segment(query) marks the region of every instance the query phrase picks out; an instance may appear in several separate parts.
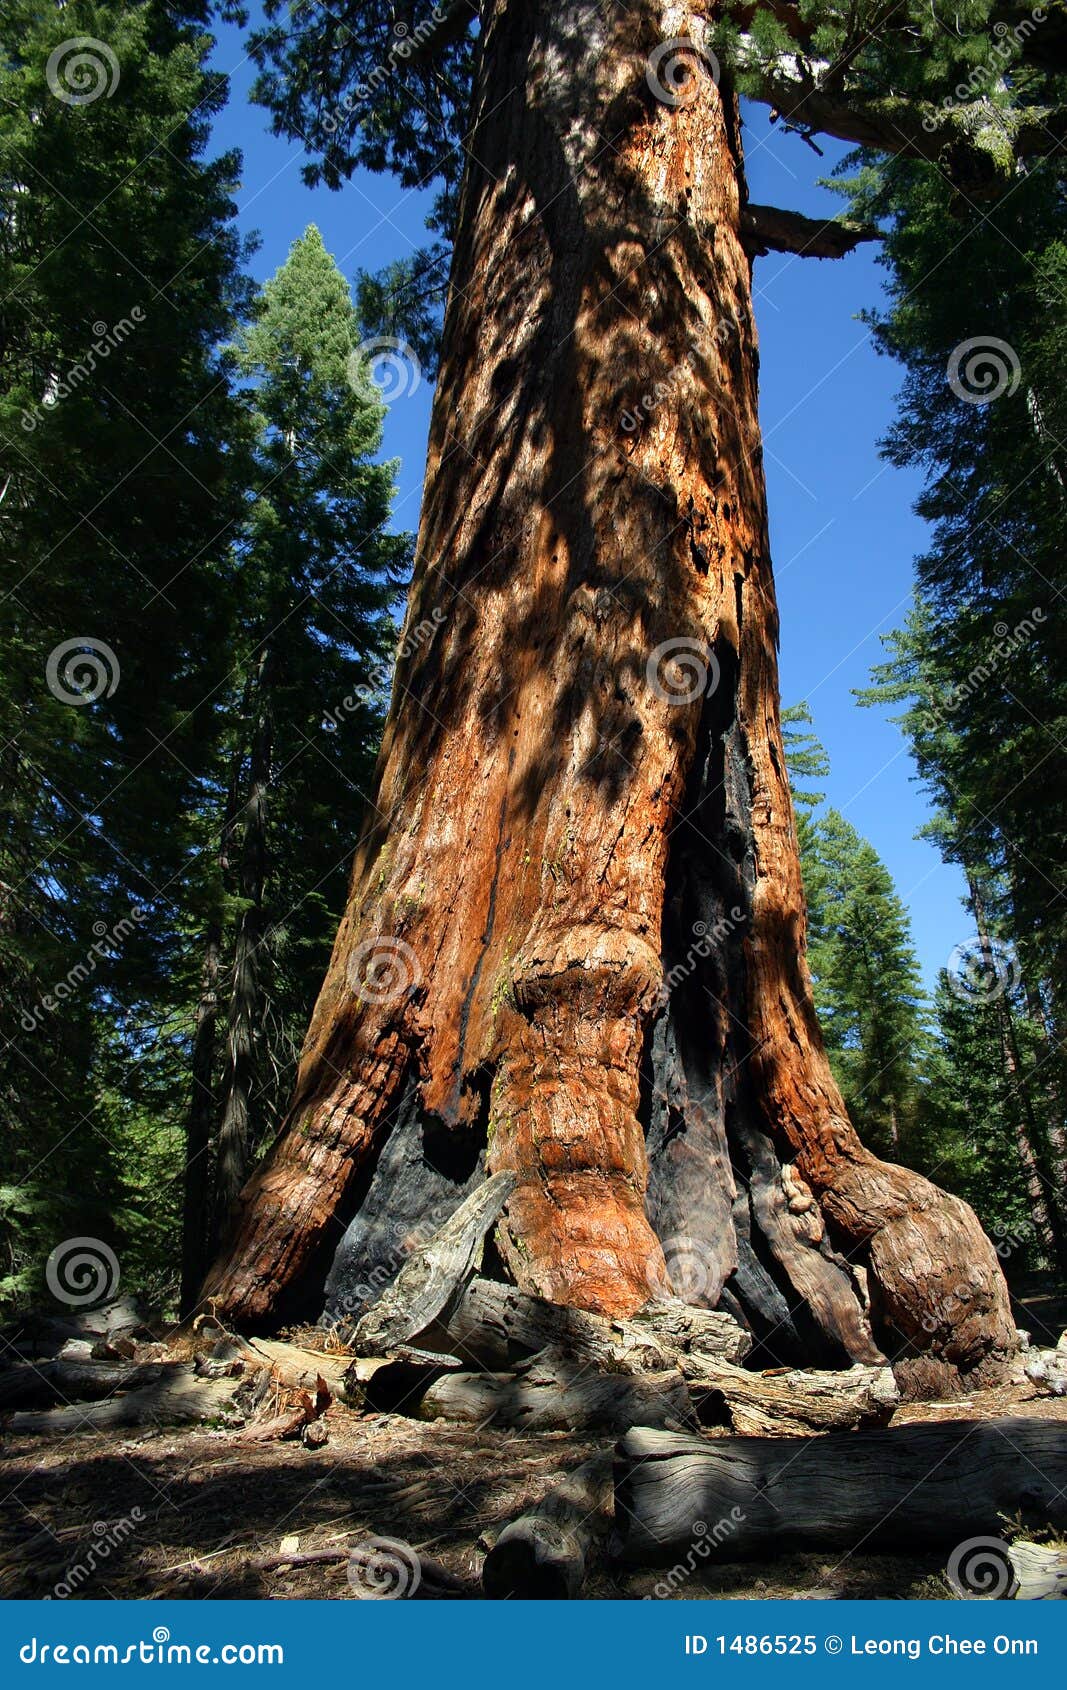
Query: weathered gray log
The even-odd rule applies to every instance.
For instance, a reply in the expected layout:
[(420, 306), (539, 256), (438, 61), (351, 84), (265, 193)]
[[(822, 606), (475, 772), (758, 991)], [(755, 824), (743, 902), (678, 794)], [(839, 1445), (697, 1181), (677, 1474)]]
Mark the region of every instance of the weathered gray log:
[(100, 1402), (82, 1405), (77, 1404), (36, 1413), (14, 1413), (8, 1422), (8, 1429), (13, 1433), (69, 1436), (78, 1432), (149, 1423), (164, 1424), (213, 1418), (232, 1403), (239, 1380), (211, 1380), (197, 1377), (192, 1364), (176, 1363), (162, 1367), (156, 1382)]
[(137, 1365), (128, 1361), (108, 1362), (60, 1358), (33, 1363), (22, 1362), (0, 1371), (0, 1414), (16, 1410), (47, 1409), (57, 1404), (103, 1399), (115, 1391), (153, 1384), (161, 1376), (162, 1364)]
[(248, 1367), (267, 1367), (278, 1383), (289, 1389), (306, 1391), (314, 1395), (320, 1378), (324, 1381), (333, 1397), (342, 1399), (346, 1391), (346, 1377), (353, 1358), (349, 1355), (314, 1351), (277, 1340), (255, 1338), (242, 1342), (240, 1352)]
[(749, 1336), (728, 1314), (691, 1307), (674, 1301), (652, 1304), (629, 1320), (610, 1319), (525, 1294), (512, 1286), (477, 1278), (470, 1283), (445, 1323), (445, 1331), (459, 1353), (489, 1366), (507, 1366), (548, 1346), (564, 1351), (577, 1363), (587, 1363), (608, 1371), (638, 1374), (669, 1369), (680, 1355), (691, 1352), (735, 1361), (741, 1359), (752, 1345)]
[(1042, 1545), (1020, 1540), (1010, 1545), (1007, 1552), (1015, 1576), (1016, 1586), (1014, 1594), (1016, 1600), (1067, 1600), (1067, 1550), (1061, 1545)]
[(6, 1333), (5, 1355), (27, 1360), (50, 1359), (86, 1360), (100, 1343), (112, 1342), (130, 1335), (150, 1337), (142, 1312), (133, 1299), (123, 1297), (90, 1310), (59, 1315), (32, 1312)]
[(673, 1357), (679, 1354), (715, 1357), (733, 1363), (741, 1362), (752, 1348), (752, 1336), (726, 1310), (695, 1307), (675, 1298), (650, 1303), (633, 1316), (629, 1325), (638, 1335), (651, 1331), (660, 1345)]
[(616, 1530), (614, 1545), (620, 1558), (630, 1564), (666, 1564), (709, 1537), (720, 1560), (775, 1554), (796, 1543), (812, 1549), (955, 1543), (972, 1534), (998, 1534), (1004, 1516), (1024, 1515), (1046, 1527), (1067, 1525), (1067, 1436), (1062, 1422), (1012, 1419), (986, 1422), (956, 1421), (910, 1424), (887, 1430), (804, 1439), (696, 1438), (642, 1427), (631, 1430), (617, 1445), (615, 1470)]
[(537, 1433), (562, 1430), (577, 1432), (596, 1428), (619, 1432), (635, 1424), (674, 1428), (697, 1424), (686, 1384), (676, 1369), (636, 1376), (602, 1373), (558, 1352), (545, 1351), (520, 1371), (510, 1373), (468, 1372), (446, 1374), (428, 1388), (417, 1411), (421, 1418), (439, 1418)]
[(483, 1183), (471, 1193), (423, 1248), (412, 1254), (390, 1286), (356, 1324), (353, 1346), (365, 1354), (384, 1354), (425, 1330), (442, 1312), (478, 1264), (486, 1233), (496, 1222), (515, 1186), (515, 1175), (503, 1171)]
[(602, 1452), (570, 1473), (539, 1502), (503, 1529), (483, 1563), (482, 1582), (487, 1598), (568, 1599), (579, 1597), (589, 1568), (605, 1544), (613, 1520), (613, 1460), (610, 1452)]
[(396, 1355), (383, 1359), (373, 1372), (364, 1372), (361, 1378), (354, 1367), (350, 1371), (346, 1386), (349, 1402), (362, 1402), (367, 1408), (383, 1413), (416, 1414), (427, 1391), (443, 1373), (458, 1371), (462, 1365), (453, 1356), (446, 1357), (404, 1346)]
[(721, 1398), (735, 1434), (755, 1436), (807, 1436), (814, 1432), (847, 1431), (863, 1426), (887, 1426), (901, 1398), (891, 1368), (859, 1365), (837, 1372), (785, 1370), (757, 1373), (703, 1357), (684, 1356), (678, 1363), (703, 1421), (708, 1422), (708, 1406)]

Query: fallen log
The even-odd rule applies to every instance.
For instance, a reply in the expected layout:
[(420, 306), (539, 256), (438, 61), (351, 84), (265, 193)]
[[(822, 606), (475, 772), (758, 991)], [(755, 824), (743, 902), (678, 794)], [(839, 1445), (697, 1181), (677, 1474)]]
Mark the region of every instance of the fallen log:
[(278, 1340), (255, 1338), (240, 1341), (240, 1354), (247, 1367), (266, 1367), (277, 1382), (288, 1389), (316, 1394), (320, 1380), (324, 1382), (333, 1398), (342, 1399), (347, 1389), (346, 1378), (354, 1359), (348, 1354), (312, 1351)]
[(163, 1363), (137, 1365), (128, 1361), (112, 1362), (59, 1357), (34, 1363), (20, 1362), (0, 1372), (0, 1413), (22, 1410), (47, 1409), (59, 1404), (105, 1398), (117, 1390), (130, 1389), (155, 1383), (161, 1375)]
[(1061, 1545), (1040, 1545), (1019, 1539), (1008, 1548), (1007, 1553), (1015, 1578), (1014, 1598), (1018, 1600), (1061, 1600), (1067, 1598), (1067, 1550)]
[(466, 1372), (446, 1374), (431, 1384), (415, 1411), (420, 1419), (444, 1419), (532, 1432), (568, 1431), (576, 1433), (591, 1429), (621, 1431), (636, 1424), (678, 1429), (696, 1425), (696, 1418), (685, 1382), (676, 1369), (640, 1375), (608, 1374), (575, 1365), (574, 1359), (559, 1352), (545, 1351), (523, 1369), (508, 1373)]
[(725, 1312), (704, 1310), (673, 1302), (651, 1304), (630, 1320), (613, 1320), (527, 1294), (513, 1286), (477, 1278), (470, 1283), (445, 1322), (445, 1332), (460, 1354), (490, 1366), (510, 1366), (518, 1359), (550, 1347), (564, 1351), (576, 1361), (608, 1371), (638, 1374), (669, 1369), (680, 1355), (691, 1352), (738, 1362), (752, 1345), (748, 1334)]
[(448, 1304), (477, 1266), (486, 1233), (496, 1223), (517, 1182), (512, 1172), (500, 1172), (476, 1188), (425, 1245), (408, 1259), (395, 1279), (356, 1324), (352, 1345), (363, 1354), (382, 1355), (426, 1330)]
[(740, 1363), (752, 1348), (752, 1336), (725, 1308), (711, 1310), (687, 1304), (677, 1298), (650, 1302), (633, 1316), (629, 1325), (639, 1333), (652, 1332), (661, 1346), (671, 1354), (702, 1355), (734, 1363)]
[(41, 1412), (13, 1413), (7, 1423), (10, 1433), (61, 1435), (146, 1423), (163, 1424), (214, 1418), (232, 1403), (239, 1380), (210, 1380), (197, 1376), (192, 1364), (176, 1363), (162, 1366), (158, 1380), (124, 1394), (116, 1395), (102, 1402), (70, 1405)]
[(609, 1536), (613, 1517), (613, 1462), (611, 1452), (603, 1452), (573, 1471), (534, 1506), (503, 1529), (485, 1560), (481, 1576), (485, 1595), (494, 1599), (573, 1599), (580, 1595), (588, 1570)]
[(351, 1370), (348, 1386), (350, 1403), (360, 1402), (374, 1412), (414, 1414), (427, 1391), (444, 1373), (459, 1370), (462, 1365), (453, 1357), (446, 1357), (405, 1347), (396, 1355), (382, 1360), (380, 1365), (361, 1379), (353, 1377), (355, 1370)]
[(713, 1542), (720, 1560), (775, 1555), (787, 1547), (850, 1549), (958, 1541), (969, 1535), (999, 1532), (1003, 1518), (1021, 1514), (1042, 1527), (1067, 1525), (1067, 1437), (1062, 1423), (1027, 1419), (982, 1422), (962, 1421), (911, 1424), (887, 1430), (804, 1439), (754, 1438), (701, 1438), (641, 1427), (629, 1431), (616, 1447), (614, 1551), (628, 1564), (668, 1564), (700, 1542)]
[(860, 1365), (836, 1373), (785, 1369), (757, 1373), (702, 1357), (682, 1357), (678, 1366), (686, 1379), (701, 1419), (707, 1424), (715, 1404), (724, 1406), (734, 1433), (752, 1436), (806, 1436), (817, 1433), (887, 1425), (901, 1398), (891, 1368)]

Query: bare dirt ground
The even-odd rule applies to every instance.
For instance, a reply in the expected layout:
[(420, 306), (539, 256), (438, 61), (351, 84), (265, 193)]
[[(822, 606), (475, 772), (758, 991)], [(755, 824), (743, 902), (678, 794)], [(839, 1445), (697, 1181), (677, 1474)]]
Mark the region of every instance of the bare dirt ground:
[[(361, 1593), (348, 1579), (349, 1557), (370, 1539), (383, 1536), (410, 1545), (422, 1566), (418, 1587), (408, 1592), (420, 1599), (477, 1599), (485, 1533), (499, 1528), (547, 1490), (557, 1477), (603, 1446), (559, 1433), (532, 1437), (353, 1411), (335, 1404), (326, 1413), (330, 1441), (318, 1450), (293, 1442), (255, 1443), (240, 1431), (178, 1428), (100, 1431), (61, 1438), (9, 1437), (5, 1440), (0, 1509), (0, 1596), (10, 1597), (351, 1599)], [(709, 1564), (670, 1593), (681, 1598), (943, 1598), (953, 1594), (943, 1578), (944, 1552), (912, 1552), (894, 1555), (795, 1555), (770, 1563)], [(1067, 1422), (1067, 1401), (1042, 1397), (1025, 1384), (939, 1404), (905, 1405), (897, 1421), (1035, 1415)], [(662, 1573), (617, 1571), (593, 1576), (586, 1594), (608, 1600), (663, 1595)]]

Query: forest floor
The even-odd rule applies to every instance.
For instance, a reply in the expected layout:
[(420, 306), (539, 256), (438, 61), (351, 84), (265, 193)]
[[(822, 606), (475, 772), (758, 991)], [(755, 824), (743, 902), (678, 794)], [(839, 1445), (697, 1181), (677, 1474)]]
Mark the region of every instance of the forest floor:
[[(325, 1413), (330, 1440), (320, 1449), (294, 1442), (259, 1442), (246, 1429), (120, 1428), (49, 1437), (5, 1434), (0, 1498), (0, 1598), (73, 1595), (91, 1598), (350, 1598), (360, 1593), (348, 1580), (349, 1556), (372, 1538), (399, 1540), (418, 1556), (422, 1577), (409, 1594), (422, 1598), (477, 1599), (486, 1538), (543, 1495), (562, 1474), (602, 1448), (605, 1440), (555, 1433), (533, 1436), (353, 1410), (334, 1402)], [(794, 1554), (766, 1563), (708, 1564), (669, 1592), (656, 1570), (603, 1570), (589, 1579), (586, 1595), (609, 1600), (673, 1595), (680, 1598), (945, 1598), (953, 1594), (944, 1577), (945, 1552), (914, 1550), (899, 1554)], [(1067, 1399), (1051, 1399), (1024, 1382), (940, 1403), (904, 1404), (893, 1423), (930, 1419), (993, 1419), (1012, 1414), (1067, 1421)], [(1016, 1315), (1038, 1343), (1052, 1342), (1067, 1322), (1067, 1300), (1041, 1285), (1021, 1288)]]

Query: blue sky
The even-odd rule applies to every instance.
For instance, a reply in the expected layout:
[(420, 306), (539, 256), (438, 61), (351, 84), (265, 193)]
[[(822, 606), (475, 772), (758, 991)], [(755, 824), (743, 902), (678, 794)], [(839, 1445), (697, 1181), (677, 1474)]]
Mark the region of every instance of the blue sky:
[[(832, 764), (826, 794), (882, 855), (911, 914), (914, 940), (928, 985), (972, 927), (961, 904), (962, 879), (916, 832), (928, 814), (900, 733), (881, 711), (858, 708), (851, 689), (865, 685), (881, 653), (879, 635), (898, 625), (908, 611), (915, 554), (924, 546), (924, 527), (912, 512), (919, 479), (882, 463), (877, 444), (893, 417), (900, 367), (876, 355), (858, 312), (879, 304), (883, 274), (869, 245), (840, 262), (771, 255), (755, 264), (756, 312), (761, 344), (761, 397), (773, 551), (781, 616), (781, 690), (786, 704), (807, 698)], [(305, 187), (299, 174), (304, 148), (269, 135), (269, 115), (247, 99), (253, 76), (240, 30), (220, 29), (214, 62), (231, 76), (231, 102), (215, 126), (215, 147), (239, 146), (245, 161), (238, 200), (240, 227), (262, 239), (251, 268), (259, 280), (272, 275), (309, 222), (315, 222), (346, 277), (378, 268), (424, 242), (425, 199), (401, 189), (392, 177), (360, 173), (340, 192)], [(821, 162), (799, 138), (776, 131), (762, 108), (748, 107), (744, 134), (751, 198), (808, 213), (836, 215), (841, 202), (815, 184), (844, 150), (828, 142)], [(417, 523), (431, 394), (427, 384), (393, 404), (386, 422), (385, 452), (401, 461), (396, 526), (413, 529)]]

